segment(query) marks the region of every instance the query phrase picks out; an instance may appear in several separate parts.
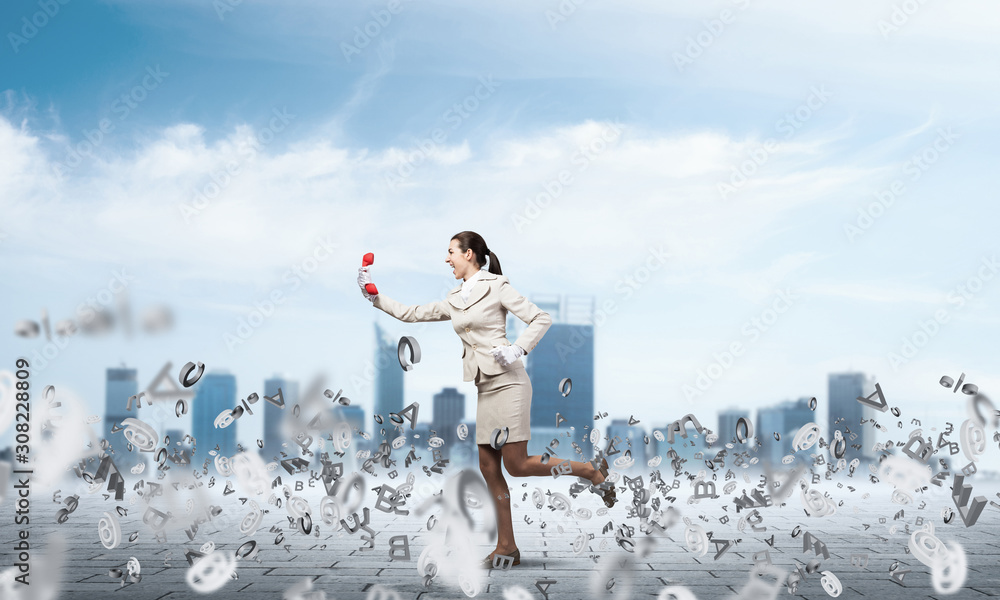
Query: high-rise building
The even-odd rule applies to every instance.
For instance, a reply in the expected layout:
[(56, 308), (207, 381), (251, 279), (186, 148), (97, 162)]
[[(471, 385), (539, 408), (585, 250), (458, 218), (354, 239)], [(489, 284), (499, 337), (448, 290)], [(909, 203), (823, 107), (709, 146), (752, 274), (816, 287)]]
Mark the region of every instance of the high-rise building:
[(137, 418), (138, 407), (133, 402), (133, 412), (126, 410), (129, 397), (138, 394), (137, 369), (124, 368), (107, 368), (106, 373), (106, 392), (104, 426), (103, 434), (117, 455), (121, 455), (127, 452), (127, 441), (123, 434), (123, 429), (113, 434), (112, 430), (115, 425), (121, 426), (122, 420), (129, 417)]
[[(575, 428), (573, 439), (582, 447), (587, 461), (593, 456), (593, 449), (583, 427), (594, 425), (594, 345), (593, 298), (563, 298), (541, 297), (533, 297), (532, 301), (541, 309), (549, 313), (553, 322), (541, 340), (526, 358), (526, 368), (533, 390), (530, 418), (533, 434), (528, 446), (528, 454), (540, 454), (552, 439), (535, 439), (535, 428), (556, 428), (558, 414), (567, 421), (559, 423), (560, 435), (571, 426)], [(565, 397), (559, 383), (569, 378), (569, 392)]]
[[(780, 465), (783, 457), (795, 453), (792, 449), (794, 436), (802, 426), (814, 421), (815, 414), (809, 407), (809, 398), (804, 397), (794, 401), (787, 401), (775, 406), (758, 409), (758, 421), (755, 436), (761, 440), (761, 448), (758, 454), (761, 461), (768, 462), (772, 465)], [(779, 433), (780, 440), (775, 440), (774, 433)]]
[(457, 439), (457, 428), (459, 424), (465, 417), (465, 395), (459, 392), (457, 388), (447, 387), (433, 396), (433, 415), (432, 426), (445, 443), (444, 448), (450, 448)]
[(173, 429), (167, 429), (164, 433), (164, 443), (168, 437), (169, 439), (169, 444), (168, 451), (172, 453), (174, 447), (177, 447), (178, 443), (183, 443), (185, 435), (182, 429), (171, 428)]
[[(833, 373), (828, 375), (828, 423), (826, 441), (832, 444), (834, 440), (834, 431), (839, 430), (847, 442), (846, 452), (844, 458), (849, 462), (856, 458), (864, 462), (874, 457), (874, 453), (871, 448), (875, 438), (873, 428), (869, 425), (861, 425), (861, 419), (874, 419), (875, 411), (859, 402), (857, 397), (866, 397), (875, 392), (874, 384), (862, 373)], [(850, 440), (852, 432), (858, 435), (854, 440)], [(860, 449), (853, 448), (851, 444), (860, 445)]]
[[(192, 401), (192, 435), (196, 439), (199, 455), (209, 457), (209, 452), (218, 446), (218, 452), (224, 456), (231, 457), (237, 453), (236, 438), (239, 421), (235, 421), (225, 428), (215, 428), (216, 417), (224, 410), (234, 408), (237, 402), (236, 391), (236, 381), (233, 375), (223, 371), (214, 371), (204, 375), (199, 382), (195, 384), (195, 396)], [(246, 413), (242, 418), (250, 418)]]
[(258, 406), (263, 404), (264, 429), (263, 434), (264, 447), (259, 451), (264, 460), (268, 461), (274, 456), (280, 457), (279, 453), (282, 449), (282, 445), (286, 440), (282, 433), (282, 426), (287, 414), (299, 401), (299, 382), (277, 374), (264, 381), (264, 396), (275, 398), (280, 388), (285, 408), (281, 408), (261, 396)]
[[(398, 342), (389, 337), (379, 325), (375, 323), (376, 344), (375, 357), (374, 414), (381, 415), (386, 429), (386, 437), (391, 436), (392, 424), (389, 415), (393, 413), (399, 413), (404, 407), (403, 369), (399, 366), (398, 355)], [(382, 441), (381, 428), (377, 428), (372, 438), (378, 441)]]
[[(733, 440), (736, 436), (736, 426), (740, 418), (744, 418), (752, 426), (750, 419), (749, 412), (744, 410), (732, 408), (726, 410), (720, 411), (718, 415), (718, 424), (719, 430), (716, 432), (719, 437), (719, 442), (723, 445)], [(758, 433), (754, 430), (754, 434)]]

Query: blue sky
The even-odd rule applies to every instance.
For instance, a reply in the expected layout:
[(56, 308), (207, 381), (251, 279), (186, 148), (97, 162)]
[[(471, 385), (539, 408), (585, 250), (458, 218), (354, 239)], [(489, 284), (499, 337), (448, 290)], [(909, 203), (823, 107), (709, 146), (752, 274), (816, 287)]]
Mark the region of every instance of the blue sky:
[[(995, 171), (999, 60), (992, 3), (794, 2), (582, 2), (558, 21), (559, 2), (470, 3), (406, 1), (387, 19), (388, 2), (241, 2), (220, 14), (210, 1), (70, 1), (49, 17), (42, 2), (3, 2), (0, 54), (0, 290), (7, 331), (0, 367), (42, 349), (45, 341), (12, 335), (20, 319), (68, 318), (122, 268), (134, 276), (127, 293), (133, 312), (164, 304), (175, 310), (176, 326), (169, 334), (73, 338), (36, 378), (78, 398), (86, 414), (102, 413), (104, 369), (124, 362), (137, 367), (144, 386), (168, 359), (177, 369), (190, 359), (236, 374), (240, 396), (262, 391), (263, 379), (281, 371), (306, 382), (320, 372), (370, 411), (372, 386), (353, 382), (371, 356), (376, 318), (395, 335), (418, 335), (425, 358), (406, 380), (407, 399), (425, 402), (444, 385), (461, 388), (474, 415), (475, 386), (461, 381), (458, 341), (447, 324), (403, 325), (370, 307), (355, 286), (361, 254), (375, 252), (373, 279), (384, 294), (409, 304), (434, 301), (456, 284), (443, 260), (450, 236), (465, 229), (481, 232), (522, 294), (587, 294), (619, 308), (596, 331), (596, 408), (640, 415), (658, 426), (696, 408), (698, 416), (735, 405), (757, 407), (800, 396), (826, 397), (826, 373), (856, 369), (874, 375), (909, 416), (964, 420), (963, 405), (935, 382), (964, 371), (987, 394), (1000, 380), (994, 371), (1000, 280), (985, 266), (998, 252)], [(245, 343), (229, 350), (224, 338), (276, 289), (286, 298)], [(734, 342), (743, 342), (746, 352), (690, 404), (683, 391)], [(891, 356), (939, 311), (947, 318), (908, 361), (893, 366)], [(672, 257), (627, 296), (622, 286), (647, 261), (653, 247)], [(747, 334), (786, 288), (795, 300), (759, 337)], [(297, 288), (285, 274), (331, 243), (337, 246)], [(358, 53), (344, 50), (367, 27), (376, 34)], [(982, 287), (959, 305), (954, 294), (977, 277)], [(549, 189), (552, 199), (537, 212), (528, 204)], [(261, 435), (259, 421), (240, 431), (245, 441)], [(891, 205), (870, 208), (896, 186)], [(192, 209), (220, 181), (224, 190)]]

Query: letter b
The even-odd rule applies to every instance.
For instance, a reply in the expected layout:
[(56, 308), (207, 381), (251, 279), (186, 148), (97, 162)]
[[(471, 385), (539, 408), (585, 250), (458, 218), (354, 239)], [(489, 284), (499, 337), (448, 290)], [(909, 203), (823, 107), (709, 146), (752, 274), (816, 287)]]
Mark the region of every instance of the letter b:
[[(918, 436), (911, 437), (901, 451), (912, 458), (922, 462), (926, 462), (933, 452), (933, 446)], [(914, 445), (918, 446), (917, 450), (913, 450)]]
[(38, 3), (39, 7), (43, 9), (50, 17), (54, 16), (58, 13), (60, 9), (56, 0), (40, 0)]
[(694, 490), (694, 496), (696, 499), (707, 498), (713, 498), (717, 497), (715, 483), (710, 481), (699, 481), (695, 483)]
[(400, 535), (389, 538), (389, 556), (391, 561), (407, 561), (411, 560), (408, 539), (407, 535)]

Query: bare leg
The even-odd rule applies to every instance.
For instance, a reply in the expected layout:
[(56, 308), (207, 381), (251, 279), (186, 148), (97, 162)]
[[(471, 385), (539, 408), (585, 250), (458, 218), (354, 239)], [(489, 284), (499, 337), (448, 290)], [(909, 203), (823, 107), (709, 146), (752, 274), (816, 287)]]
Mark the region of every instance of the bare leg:
[(514, 536), (511, 512), (511, 505), (508, 486), (501, 469), (501, 451), (495, 449), (487, 444), (479, 444), (479, 455), (480, 469), (495, 503), (498, 534), (497, 546), (493, 553), (504, 555), (508, 555), (517, 549)]
[[(518, 442), (509, 442), (503, 445), (501, 449), (504, 465), (513, 477), (538, 476), (551, 476), (553, 467), (565, 461), (556, 457), (551, 457), (546, 465), (541, 462), (541, 455), (527, 456), (527, 440)], [(604, 477), (590, 462), (569, 461), (570, 474), (589, 480), (596, 485), (604, 482)]]

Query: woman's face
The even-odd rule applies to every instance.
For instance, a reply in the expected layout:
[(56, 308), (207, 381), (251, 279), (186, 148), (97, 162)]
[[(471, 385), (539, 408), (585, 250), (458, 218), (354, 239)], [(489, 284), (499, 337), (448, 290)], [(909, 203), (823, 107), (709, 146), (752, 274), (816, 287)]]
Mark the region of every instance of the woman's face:
[(466, 279), (474, 274), (481, 268), (476, 261), (475, 256), (471, 248), (463, 253), (459, 246), (459, 241), (456, 239), (452, 239), (449, 246), (447, 255), (446, 262), (453, 267), (453, 274), (456, 279)]

